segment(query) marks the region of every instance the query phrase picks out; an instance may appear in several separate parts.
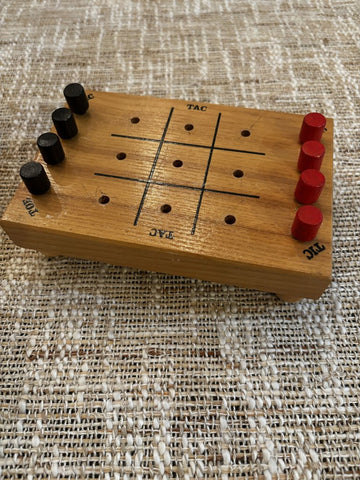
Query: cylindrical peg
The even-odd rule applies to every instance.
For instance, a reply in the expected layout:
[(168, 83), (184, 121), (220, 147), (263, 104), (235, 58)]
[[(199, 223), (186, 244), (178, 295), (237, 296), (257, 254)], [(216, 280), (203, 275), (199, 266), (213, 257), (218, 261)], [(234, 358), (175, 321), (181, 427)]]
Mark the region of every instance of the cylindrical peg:
[(298, 170), (301, 172), (307, 169), (313, 169), (320, 170), (323, 158), (325, 153), (325, 146), (318, 141), (311, 140), (304, 143), (301, 148), (298, 160)]
[(64, 92), (63, 92), (67, 102), (72, 112), (76, 114), (82, 115), (88, 110), (89, 106), (89, 102), (84, 89), (82, 85), (78, 83), (71, 83), (65, 87)]
[(47, 164), (54, 165), (59, 163), (63, 160), (65, 156), (64, 151), (59, 138), (56, 134), (51, 132), (47, 132), (39, 136), (37, 140), (37, 145), (44, 160)]
[(323, 216), (320, 209), (312, 205), (304, 205), (299, 208), (296, 213), (292, 227), (292, 234), (294, 238), (302, 242), (312, 241), (315, 238), (323, 220)]
[(64, 108), (57, 108), (52, 114), (52, 119), (55, 127), (59, 136), (63, 139), (69, 139), (75, 136), (78, 132), (74, 117), (70, 109)]
[(318, 199), (321, 193), (325, 183), (325, 178), (323, 174), (317, 170), (313, 169), (307, 169), (302, 172), (298, 181), (295, 191), (295, 197), (298, 202), (304, 204), (311, 204), (315, 203)]
[(324, 130), (326, 125), (326, 118), (322, 114), (315, 112), (311, 112), (304, 117), (300, 133), (299, 140), (301, 144), (307, 141), (312, 140), (320, 141)]
[(22, 166), (20, 170), (20, 175), (25, 185), (30, 193), (36, 195), (42, 194), (48, 191), (50, 187), (50, 182), (42, 164), (34, 161), (30, 161)]

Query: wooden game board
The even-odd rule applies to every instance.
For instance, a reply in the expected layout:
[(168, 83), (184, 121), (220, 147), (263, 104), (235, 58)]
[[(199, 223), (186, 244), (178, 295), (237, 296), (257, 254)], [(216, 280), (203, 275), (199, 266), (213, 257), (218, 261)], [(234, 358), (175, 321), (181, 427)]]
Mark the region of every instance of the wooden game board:
[[(41, 251), (48, 255), (65, 255), (242, 286), (277, 293), (282, 299), (318, 298), (330, 282), (332, 250), (332, 161), (333, 125), (329, 118), (321, 141), (327, 149), (321, 170), (326, 178), (326, 185), (316, 205), (321, 209), (324, 219), (316, 240), (302, 244), (291, 236), (291, 227), (298, 204), (294, 199), (294, 191), (298, 179), (297, 162), (300, 148), (298, 138), (303, 116), (299, 115), (177, 100), (87, 91), (91, 106), (85, 115), (75, 115), (79, 133), (73, 139), (61, 141), (67, 158), (61, 163), (52, 167), (43, 163), (51, 182), (51, 189), (43, 195), (31, 195), (21, 183), (1, 221), (1, 225), (16, 244)], [(39, 153), (35, 160), (43, 162)]]

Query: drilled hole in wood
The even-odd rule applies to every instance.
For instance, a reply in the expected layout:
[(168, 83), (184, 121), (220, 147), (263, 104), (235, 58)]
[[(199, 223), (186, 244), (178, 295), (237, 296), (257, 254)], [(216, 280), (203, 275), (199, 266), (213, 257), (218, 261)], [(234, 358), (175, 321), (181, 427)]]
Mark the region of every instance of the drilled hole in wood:
[(138, 117), (134, 117), (132, 118), (131, 119), (131, 123), (136, 124), (140, 122), (140, 118)]
[(231, 225), (235, 223), (236, 219), (233, 215), (227, 215), (225, 218), (225, 223)]
[(181, 160), (178, 159), (173, 162), (173, 166), (177, 168), (182, 167), (183, 163)]
[(118, 160), (122, 160), (126, 158), (126, 153), (122, 152), (121, 152), (117, 154), (116, 157)]
[(161, 206), (161, 211), (164, 213), (169, 213), (171, 210), (171, 206), (169, 204), (165, 204)]
[(110, 199), (109, 196), (105, 195), (101, 195), (103, 196), (100, 196), (99, 200), (98, 200), (100, 204), (105, 204), (109, 203)]
[(251, 134), (249, 130), (243, 130), (242, 129), (241, 134), (243, 137), (247, 137), (251, 135), (249, 134)]
[(185, 130), (189, 131), (193, 130), (194, 126), (191, 124), (186, 124), (184, 128), (185, 128)]
[(244, 174), (244, 172), (242, 170), (238, 169), (233, 172), (233, 176), (237, 178), (241, 178)]

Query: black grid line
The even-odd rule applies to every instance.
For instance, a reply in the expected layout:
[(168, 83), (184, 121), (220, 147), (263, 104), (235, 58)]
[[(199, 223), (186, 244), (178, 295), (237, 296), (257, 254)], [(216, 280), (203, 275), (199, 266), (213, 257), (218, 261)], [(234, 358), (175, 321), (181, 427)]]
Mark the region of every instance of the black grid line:
[(136, 226), (138, 222), (143, 206), (144, 202), (150, 186), (152, 177), (154, 173), (155, 169), (159, 156), (169, 125), (174, 109), (174, 107), (172, 107), (169, 114), (159, 145), (152, 165), (151, 170), (148, 177), (141, 201), (138, 209), (134, 223), (134, 226)]
[(200, 194), (192, 228), (191, 233), (193, 235), (195, 234), (198, 218), (204, 192), (206, 184), (208, 174), (212, 157), (219, 126), (221, 117), (221, 113), (219, 113), (218, 116), (211, 147), (204, 177), (202, 188)]
[[(198, 187), (186, 185), (175, 184), (153, 180), (149, 182), (152, 185), (156, 185), (176, 188), (180, 188), (192, 190), (197, 191), (201, 191), (204, 187)], [(242, 197), (259, 199), (261, 196), (256, 195), (240, 193), (228, 191), (214, 189), (204, 188), (204, 191), (208, 192), (215, 193), (230, 195)], [(147, 183), (147, 180), (137, 178), (121, 176), (110, 174), (103, 173), (99, 172), (95, 172), (94, 175), (104, 177), (136, 182), (141, 183)]]
[[(252, 151), (250, 150), (236, 149), (221, 147), (212, 147), (207, 145), (193, 144), (186, 143), (167, 140), (164, 140), (163, 143), (168, 144), (183, 146), (194, 147), (198, 148), (211, 149), (221, 151), (226, 151), (231, 152), (248, 154), (264, 156), (267, 155), (263, 152)], [(136, 140), (152, 142), (161, 142), (161, 140), (144, 137), (140, 137), (127, 135), (115, 134), (114, 133), (110, 136), (116, 137)]]
[[(173, 188), (181, 188), (200, 192), (199, 198), (194, 218), (191, 235), (195, 234), (204, 192), (208, 192), (250, 198), (259, 199), (260, 195), (254, 195), (206, 188), (206, 184), (210, 166), (214, 150), (248, 154), (265, 156), (265, 152), (258, 152), (254, 151), (221, 147), (216, 147), (215, 144), (221, 117), (219, 112), (216, 124), (211, 146), (205, 145), (194, 144), (165, 140), (166, 135), (174, 109), (172, 106), (160, 140), (151, 138), (111, 133), (111, 136), (116, 137), (158, 143), (158, 148), (147, 180), (143, 179), (115, 175), (98, 172), (95, 172), (94, 175), (99, 176), (137, 182), (146, 184), (144, 190), (139, 206), (134, 222), (135, 227), (138, 223), (139, 219), (150, 185), (156, 185), (165, 186)], [(164, 143), (191, 147), (208, 149), (210, 150), (202, 187), (196, 187), (185, 185), (174, 184), (152, 180), (161, 150)]]

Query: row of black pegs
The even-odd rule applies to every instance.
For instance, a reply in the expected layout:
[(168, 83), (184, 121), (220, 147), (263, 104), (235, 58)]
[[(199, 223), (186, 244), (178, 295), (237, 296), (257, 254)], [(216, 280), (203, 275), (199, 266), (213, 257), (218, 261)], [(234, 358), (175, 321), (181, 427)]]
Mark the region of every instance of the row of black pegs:
[[(78, 131), (75, 119), (73, 114), (81, 115), (85, 114), (89, 107), (88, 98), (82, 85), (78, 83), (71, 83), (65, 87), (63, 92), (69, 108), (59, 108), (52, 112), (52, 118), (57, 134), (51, 132), (47, 132), (39, 136), (37, 140), (37, 145), (44, 160), (47, 164), (52, 165), (58, 164), (64, 160), (65, 154), (60, 139), (70, 139), (77, 135)], [(50, 187), (50, 182), (46, 173), (41, 163), (33, 161), (23, 165), (20, 170), (20, 175), (30, 193), (37, 195), (47, 192)]]

